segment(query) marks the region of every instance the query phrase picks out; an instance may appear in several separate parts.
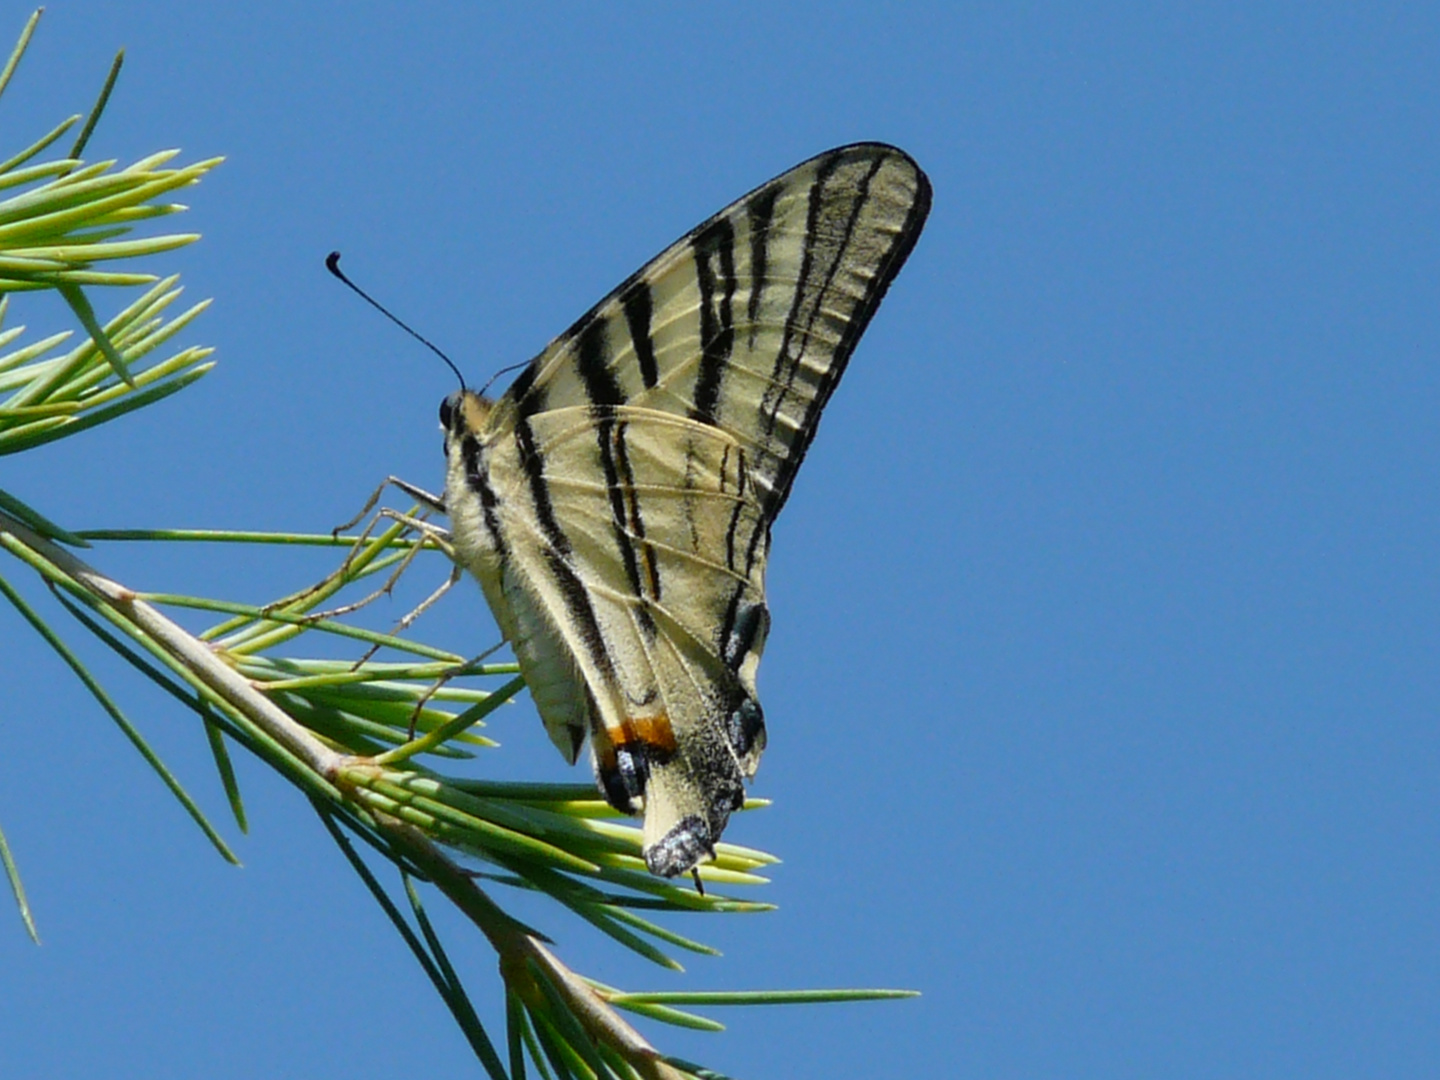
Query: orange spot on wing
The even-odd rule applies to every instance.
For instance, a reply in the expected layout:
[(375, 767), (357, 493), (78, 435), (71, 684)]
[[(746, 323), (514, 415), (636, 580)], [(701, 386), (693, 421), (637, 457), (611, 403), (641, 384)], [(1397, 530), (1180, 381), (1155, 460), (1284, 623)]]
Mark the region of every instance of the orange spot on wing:
[(667, 714), (660, 713), (652, 716), (642, 717), (628, 717), (622, 721), (621, 730), (617, 733), (611, 730), (610, 734), (616, 745), (625, 746), (634, 743), (654, 747), (668, 753), (673, 753), (677, 747), (675, 735)]

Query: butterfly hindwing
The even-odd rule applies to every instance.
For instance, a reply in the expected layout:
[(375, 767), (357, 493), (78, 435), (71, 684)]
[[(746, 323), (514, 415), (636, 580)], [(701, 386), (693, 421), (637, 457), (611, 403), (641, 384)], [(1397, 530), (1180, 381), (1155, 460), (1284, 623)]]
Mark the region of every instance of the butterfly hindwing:
[[(721, 430), (679, 416), (631, 406), (558, 408), (530, 417), (528, 440), (546, 498), (544, 514), (535, 514), (531, 476), (517, 457), (507, 464), (503, 441), (489, 464), (498, 523), (513, 538), (509, 572), (539, 598), (509, 593), (511, 610), (566, 610), (541, 634), (515, 630), (516, 647), (544, 714), (556, 687), (553, 669), (533, 658), (554, 653), (551, 638), (562, 640), (583, 685), (597, 773), (610, 800), (628, 811), (646, 807), (645, 844), (652, 867), (665, 872), (678, 858), (683, 871), (710, 848), (743, 796), (742, 779), (753, 773), (766, 737), (753, 679), (768, 619), (764, 606), (764, 520), (747, 477), (744, 449)], [(562, 547), (544, 523), (564, 522)], [(562, 748), (576, 744), (577, 732), (561, 733)]]
[(449, 462), (446, 498), (459, 558), (476, 574), (516, 655), (551, 737), (571, 761), (588, 733), (602, 789), (623, 810), (645, 809), (645, 855), (652, 871), (673, 876), (709, 856), (759, 759), (766, 737), (754, 679), (769, 623), (763, 584), (771, 527), (852, 349), (917, 237), (929, 205), (929, 184), (907, 155), (879, 144), (860, 144), (823, 154), (764, 185), (694, 230), (629, 279), (537, 357), (498, 402), (464, 390), (441, 407)]

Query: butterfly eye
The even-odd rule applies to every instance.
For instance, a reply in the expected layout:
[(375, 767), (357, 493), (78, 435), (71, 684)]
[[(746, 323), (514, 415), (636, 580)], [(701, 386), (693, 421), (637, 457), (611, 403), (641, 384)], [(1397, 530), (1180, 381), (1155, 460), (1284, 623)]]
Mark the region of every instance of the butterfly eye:
[(454, 395), (448, 395), (441, 403), (439, 410), (439, 417), (441, 426), (448, 432), (450, 429), (454, 409), (453, 400)]

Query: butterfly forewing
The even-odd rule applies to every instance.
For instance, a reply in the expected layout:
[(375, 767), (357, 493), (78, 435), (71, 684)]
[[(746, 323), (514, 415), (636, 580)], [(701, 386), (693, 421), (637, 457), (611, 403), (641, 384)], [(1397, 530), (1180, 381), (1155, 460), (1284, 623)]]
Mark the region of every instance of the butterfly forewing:
[(621, 285), (539, 355), (510, 391), (522, 409), (538, 410), (534, 398), (543, 398), (545, 408), (622, 402), (696, 418), (720, 426), (752, 449), (752, 471), (771, 491), (769, 513), (778, 513), (825, 402), (878, 303), (917, 239), (930, 204), (929, 183), (910, 158), (888, 145), (860, 144), (824, 153), (762, 186), (692, 231)]
[(770, 529), (855, 343), (918, 236), (929, 205), (929, 184), (908, 156), (888, 146), (862, 144), (828, 152), (778, 177), (704, 223), (625, 282), (535, 359), (498, 403), (466, 392), (447, 401), (448, 500), (460, 558), (476, 573), (516, 654), (551, 736), (571, 760), (588, 732), (602, 789), (623, 810), (644, 809), (646, 861), (657, 874), (676, 875), (709, 855), (756, 766), (766, 738), (754, 681), (769, 622), (763, 595)]

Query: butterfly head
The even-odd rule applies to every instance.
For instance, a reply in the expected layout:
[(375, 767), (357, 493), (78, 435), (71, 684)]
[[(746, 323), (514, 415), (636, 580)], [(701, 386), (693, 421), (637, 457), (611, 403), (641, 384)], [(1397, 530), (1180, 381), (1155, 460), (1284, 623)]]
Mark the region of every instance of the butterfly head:
[(439, 416), (447, 447), (469, 434), (478, 436), (484, 429), (488, 418), (495, 405), (494, 401), (468, 389), (461, 389), (450, 394), (441, 402)]

